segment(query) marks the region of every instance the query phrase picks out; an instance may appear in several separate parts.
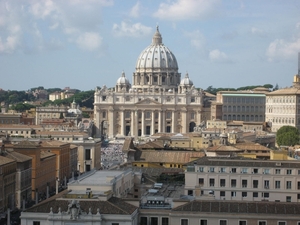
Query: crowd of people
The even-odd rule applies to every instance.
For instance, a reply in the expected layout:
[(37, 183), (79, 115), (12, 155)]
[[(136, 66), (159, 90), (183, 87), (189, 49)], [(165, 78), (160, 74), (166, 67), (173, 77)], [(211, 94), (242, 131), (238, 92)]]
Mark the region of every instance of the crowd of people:
[(124, 162), (124, 154), (122, 151), (123, 144), (108, 144), (107, 146), (103, 146), (101, 149), (101, 161), (102, 169), (107, 170), (113, 166), (120, 164)]

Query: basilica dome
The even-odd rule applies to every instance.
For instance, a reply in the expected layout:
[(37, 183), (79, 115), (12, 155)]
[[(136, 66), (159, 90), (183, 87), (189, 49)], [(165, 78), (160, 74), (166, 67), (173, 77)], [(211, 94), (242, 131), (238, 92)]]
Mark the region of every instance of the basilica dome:
[(162, 37), (159, 31), (158, 26), (157, 29), (152, 39), (152, 44), (148, 46), (148, 47), (144, 49), (138, 58), (136, 65), (136, 72), (140, 72), (151, 69), (151, 70), (170, 71), (178, 71), (178, 66), (177, 61), (174, 55), (169, 48), (165, 46), (162, 42)]
[(117, 80), (117, 85), (129, 85), (130, 84), (129, 80), (125, 77), (125, 74), (123, 70), (121, 77)]
[(180, 85), (185, 86), (186, 86), (189, 85), (187, 86), (193, 85), (193, 81), (190, 79), (188, 73), (186, 73), (185, 77), (181, 80)]

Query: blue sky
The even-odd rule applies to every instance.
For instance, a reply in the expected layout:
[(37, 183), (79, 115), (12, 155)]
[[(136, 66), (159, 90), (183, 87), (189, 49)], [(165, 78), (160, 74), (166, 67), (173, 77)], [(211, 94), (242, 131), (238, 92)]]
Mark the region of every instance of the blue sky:
[(292, 86), (293, 77), (298, 71), (298, 52), (300, 52), (300, 0), (274, 0), (270, 1), (256, 0), (165, 0), (161, 1), (147, 0), (0, 0), (0, 88), (7, 90), (25, 90), (39, 86), (47, 88), (61, 88), (68, 87), (83, 90), (90, 90), (103, 85), (113, 87), (123, 71), (131, 82), (137, 59), (140, 53), (150, 44), (157, 25), (163, 37), (163, 42), (176, 56), (182, 79), (187, 71), (196, 87), (205, 89), (209, 86), (234, 88), (251, 85), (270, 84), (282, 87)]

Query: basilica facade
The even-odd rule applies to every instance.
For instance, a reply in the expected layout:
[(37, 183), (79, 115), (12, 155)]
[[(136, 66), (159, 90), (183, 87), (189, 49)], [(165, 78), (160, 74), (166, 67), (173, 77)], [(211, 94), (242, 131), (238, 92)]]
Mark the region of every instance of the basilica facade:
[(136, 138), (149, 136), (155, 133), (185, 133), (192, 132), (196, 126), (202, 121), (203, 92), (195, 88), (192, 81), (187, 73), (182, 80), (181, 75), (178, 71), (178, 65), (175, 55), (163, 44), (161, 35), (157, 26), (156, 31), (149, 46), (143, 50), (137, 60), (135, 71), (132, 78), (132, 86), (123, 71), (114, 88), (108, 88), (104, 85), (101, 89), (96, 89), (94, 99), (94, 118), (96, 129), (96, 136), (99, 137), (113, 138), (117, 136), (130, 136)]

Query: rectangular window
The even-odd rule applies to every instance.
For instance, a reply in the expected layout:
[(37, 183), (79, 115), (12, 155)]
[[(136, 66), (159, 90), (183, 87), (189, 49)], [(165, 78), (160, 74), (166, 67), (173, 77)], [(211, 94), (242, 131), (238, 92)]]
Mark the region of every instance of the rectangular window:
[(106, 118), (106, 112), (102, 112), (102, 118)]
[(258, 225), (267, 225), (267, 222), (265, 221), (260, 221), (259, 220)]
[(85, 160), (91, 160), (91, 150), (89, 149), (85, 149)]
[(275, 181), (275, 189), (280, 189), (280, 181)]
[(188, 219), (181, 219), (181, 225), (188, 225)]
[(265, 192), (263, 194), (262, 192), (262, 197), (265, 198), (269, 198), (269, 193)]
[(220, 168), (220, 172), (223, 173), (227, 172), (226, 171), (226, 169), (224, 168)]
[(269, 180), (264, 180), (264, 187), (265, 189), (269, 189)]
[(162, 220), (161, 225), (169, 225), (169, 218), (165, 217), (162, 217)]
[(204, 167), (199, 167), (199, 172), (204, 172)]
[(215, 183), (215, 180), (212, 178), (211, 177), (209, 183), (210, 181), (210, 187), (214, 187)]
[(286, 202), (291, 202), (291, 196), (286, 196)]
[(231, 187), (236, 187), (236, 181), (237, 180), (233, 179), (231, 181)]
[(242, 168), (241, 173), (247, 173), (248, 172), (248, 168)]
[(195, 97), (191, 97), (191, 102), (195, 102)]
[(285, 221), (282, 221), (278, 222), (278, 225), (286, 225), (286, 222)]
[(292, 170), (291, 169), (287, 169), (287, 175), (291, 175), (292, 174)]
[(148, 225), (148, 224), (147, 221), (148, 223), (148, 218), (146, 217), (141, 217), (140, 220), (140, 225)]
[(40, 225), (40, 221), (33, 221), (33, 225)]
[(242, 180), (242, 186), (243, 188), (247, 188), (247, 180)]
[(247, 221), (239, 221), (239, 225), (247, 225)]
[(281, 172), (281, 170), (280, 169), (276, 169), (275, 172), (275, 174), (280, 174)]
[(242, 192), (242, 197), (247, 197), (247, 192)]
[(150, 220), (150, 224), (153, 225), (158, 225), (158, 217), (151, 217)]
[(231, 168), (231, 173), (236, 173), (236, 168)]
[(292, 181), (286, 181), (286, 189), (291, 189), (292, 187)]
[(231, 197), (236, 197), (236, 192), (231, 192)]
[(119, 225), (119, 223), (112, 223), (112, 225)]
[(204, 178), (199, 178), (199, 185), (202, 186), (204, 185)]
[(227, 220), (220, 220), (219, 223), (219, 225), (227, 225)]
[(257, 174), (258, 173), (258, 169), (256, 168), (253, 169), (253, 174)]
[(210, 167), (209, 172), (214, 172), (215, 168), (214, 167)]
[(225, 191), (220, 191), (220, 197), (225, 197)]
[(224, 179), (220, 179), (220, 185), (221, 187), (225, 187), (226, 185), (226, 180)]
[(200, 221), (200, 225), (207, 225), (208, 223), (208, 221), (206, 220), (201, 219)]
[(258, 180), (253, 180), (253, 188), (258, 188)]
[(253, 192), (253, 197), (258, 197), (258, 192)]
[(266, 174), (270, 174), (270, 169), (264, 169), (264, 172), (262, 173)]

